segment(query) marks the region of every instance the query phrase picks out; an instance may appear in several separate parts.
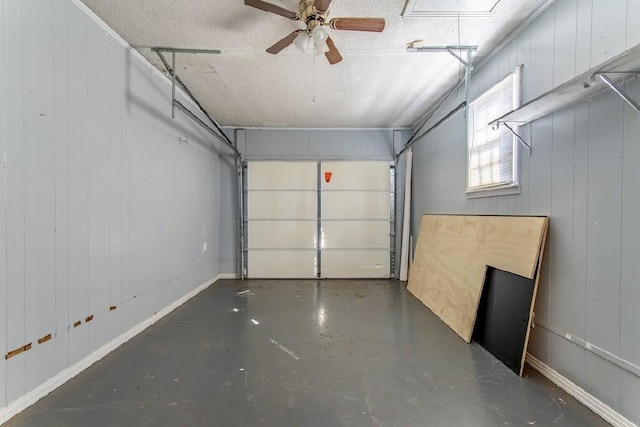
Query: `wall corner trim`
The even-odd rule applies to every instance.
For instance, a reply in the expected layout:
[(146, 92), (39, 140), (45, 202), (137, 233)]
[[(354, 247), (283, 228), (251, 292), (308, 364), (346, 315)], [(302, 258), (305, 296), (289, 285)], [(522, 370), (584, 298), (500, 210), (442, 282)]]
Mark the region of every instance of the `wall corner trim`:
[(221, 274), (204, 283), (166, 307), (98, 349), (75, 364), (67, 368), (18, 399), (10, 403), (5, 407), (0, 409), (0, 426), (56, 389), (88, 368), (137, 335), (210, 286), (219, 280), (229, 275)]
[(598, 415), (615, 427), (638, 427), (638, 426), (592, 395), (574, 383), (546, 364), (527, 352), (526, 361), (530, 366), (552, 382), (564, 390)]

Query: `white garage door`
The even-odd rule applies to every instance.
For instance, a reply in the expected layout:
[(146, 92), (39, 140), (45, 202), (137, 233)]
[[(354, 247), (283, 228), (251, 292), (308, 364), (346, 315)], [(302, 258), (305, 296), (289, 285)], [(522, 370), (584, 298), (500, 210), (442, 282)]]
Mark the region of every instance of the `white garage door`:
[(330, 278), (385, 278), (390, 276), (390, 221), (391, 203), (390, 162), (364, 162), (336, 161), (321, 163), (321, 277)]
[(255, 278), (317, 278), (317, 239), (318, 195), (317, 162), (291, 162), (258, 161), (247, 163), (247, 248), (248, 276)]
[(390, 276), (390, 231), (393, 195), (389, 162), (300, 162), (252, 161), (247, 164), (246, 180), (247, 260), (247, 275), (252, 278), (384, 278)]

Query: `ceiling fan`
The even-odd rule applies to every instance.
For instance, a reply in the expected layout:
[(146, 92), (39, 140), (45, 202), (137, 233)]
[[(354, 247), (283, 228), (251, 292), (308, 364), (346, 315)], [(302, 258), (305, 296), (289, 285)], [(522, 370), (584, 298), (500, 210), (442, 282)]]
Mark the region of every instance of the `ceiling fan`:
[(376, 32), (382, 32), (385, 26), (385, 18), (334, 18), (328, 21), (329, 9), (332, 0), (300, 0), (298, 12), (291, 11), (277, 5), (260, 0), (245, 0), (244, 4), (297, 21), (301, 21), (307, 25), (305, 30), (296, 30), (267, 49), (267, 53), (277, 54), (293, 43), (301, 50), (305, 51), (311, 46), (324, 53), (330, 64), (336, 64), (343, 59), (340, 53), (324, 28), (326, 25), (335, 30), (342, 30)]

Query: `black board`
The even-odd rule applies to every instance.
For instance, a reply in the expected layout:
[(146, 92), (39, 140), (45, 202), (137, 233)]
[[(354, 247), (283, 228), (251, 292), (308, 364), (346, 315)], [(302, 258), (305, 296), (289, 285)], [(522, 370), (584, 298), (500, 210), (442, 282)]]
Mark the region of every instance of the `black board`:
[(534, 280), (488, 266), (472, 338), (507, 366), (519, 375), (520, 372), (534, 289)]

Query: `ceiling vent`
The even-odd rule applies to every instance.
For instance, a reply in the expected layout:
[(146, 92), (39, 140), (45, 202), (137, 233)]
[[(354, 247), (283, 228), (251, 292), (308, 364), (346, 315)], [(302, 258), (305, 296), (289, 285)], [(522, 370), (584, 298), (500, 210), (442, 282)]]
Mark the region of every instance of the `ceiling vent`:
[(408, 0), (402, 16), (406, 18), (419, 17), (441, 17), (454, 16), (475, 17), (493, 17), (505, 2), (505, 0)]

